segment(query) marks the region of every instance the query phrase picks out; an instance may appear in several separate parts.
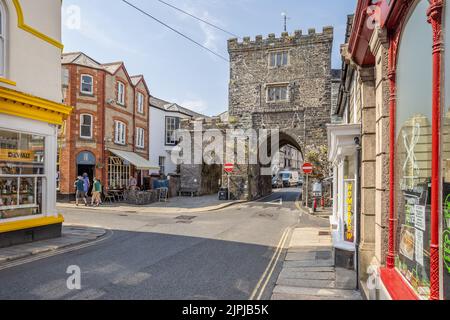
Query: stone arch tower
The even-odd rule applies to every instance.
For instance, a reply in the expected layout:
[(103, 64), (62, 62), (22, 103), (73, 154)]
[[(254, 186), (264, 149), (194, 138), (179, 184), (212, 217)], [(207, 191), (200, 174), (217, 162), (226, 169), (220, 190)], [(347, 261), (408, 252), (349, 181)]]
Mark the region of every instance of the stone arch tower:
[[(259, 35), (253, 40), (246, 36), (240, 43), (237, 39), (230, 39), (227, 44), (230, 57), (229, 108), (229, 116), (244, 127), (277, 129), (291, 136), (301, 147), (304, 155), (311, 150), (327, 144), (327, 137), (326, 124), (331, 122), (331, 59), (333, 40), (333, 27), (324, 27), (322, 33), (316, 33), (314, 29), (308, 30), (308, 34), (303, 35), (301, 31), (296, 31), (291, 35), (285, 32), (278, 38), (272, 33), (266, 39)], [(280, 100), (275, 97), (280, 95)]]

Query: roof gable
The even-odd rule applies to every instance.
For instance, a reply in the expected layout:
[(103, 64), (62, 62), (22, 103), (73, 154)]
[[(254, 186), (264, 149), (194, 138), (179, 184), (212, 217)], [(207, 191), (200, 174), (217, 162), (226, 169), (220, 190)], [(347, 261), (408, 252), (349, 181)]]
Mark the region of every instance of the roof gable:
[(92, 68), (102, 69), (102, 65), (82, 52), (76, 52), (78, 53), (73, 53), (63, 54), (62, 57), (62, 64), (75, 64)]

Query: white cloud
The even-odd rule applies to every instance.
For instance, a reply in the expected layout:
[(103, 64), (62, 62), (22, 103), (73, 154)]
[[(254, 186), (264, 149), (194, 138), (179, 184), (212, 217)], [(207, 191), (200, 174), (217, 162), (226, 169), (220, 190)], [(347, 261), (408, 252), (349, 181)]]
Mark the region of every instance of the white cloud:
[[(185, 23), (189, 21), (193, 21), (200, 29), (202, 33), (203, 39), (202, 44), (209, 49), (218, 53), (219, 49), (219, 43), (224, 41), (223, 37), (221, 37), (219, 33), (216, 29), (201, 21), (193, 19), (186, 15), (178, 12), (177, 17)], [(184, 4), (183, 10), (203, 20), (207, 21), (212, 24), (224, 27), (220, 21), (209, 13), (207, 10), (201, 9), (202, 10), (197, 9), (191, 5)]]

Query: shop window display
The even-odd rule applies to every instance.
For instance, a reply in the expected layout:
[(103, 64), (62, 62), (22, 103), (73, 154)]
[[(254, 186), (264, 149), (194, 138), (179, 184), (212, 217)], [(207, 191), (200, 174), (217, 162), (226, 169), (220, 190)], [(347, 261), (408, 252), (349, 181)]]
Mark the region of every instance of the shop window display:
[(396, 227), (396, 267), (419, 296), (424, 299), (428, 299), (430, 294), (430, 230), (431, 204), (430, 200), (432, 132), (431, 128), (432, 98), (432, 44), (433, 38), (431, 25), (426, 20), (429, 2), (425, 0), (420, 0), (407, 21), (400, 40), (397, 70), (397, 102), (396, 117), (395, 174), (395, 194), (397, 222)]
[(42, 213), (43, 183), (45, 179), (44, 170), (44, 152), (45, 148), (44, 137), (4, 130), (0, 130), (0, 220), (40, 214)]

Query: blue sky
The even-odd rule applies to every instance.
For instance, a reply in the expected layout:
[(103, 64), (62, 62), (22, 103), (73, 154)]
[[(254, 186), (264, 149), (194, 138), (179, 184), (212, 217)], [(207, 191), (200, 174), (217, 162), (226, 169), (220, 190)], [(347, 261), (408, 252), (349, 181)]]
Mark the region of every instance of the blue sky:
[[(120, 0), (65, 0), (62, 5), (65, 13), (71, 5), (79, 6), (81, 14), (81, 25), (79, 29), (68, 28), (66, 24), (67, 20), (63, 19), (63, 40), (65, 47), (65, 52), (82, 51), (101, 63), (124, 61), (130, 74), (144, 74), (152, 95), (170, 101), (175, 102), (207, 115), (216, 115), (228, 109), (228, 92), (229, 64), (195, 45), (129, 7)], [(166, 1), (215, 24), (240, 36), (254, 36), (260, 34), (265, 37), (270, 33), (275, 33), (278, 37), (283, 30), (281, 12), (286, 12), (290, 18), (288, 25), (289, 33), (300, 28), (305, 34), (308, 28), (316, 28), (317, 32), (321, 32), (323, 26), (332, 25), (335, 29), (335, 35), (332, 68), (340, 68), (339, 46), (343, 42), (346, 23), (346, 15), (354, 12), (357, 0), (175, 0)], [(154, 0), (128, 0), (175, 28), (185, 33), (212, 50), (227, 57), (227, 40), (230, 36), (176, 11)]]

